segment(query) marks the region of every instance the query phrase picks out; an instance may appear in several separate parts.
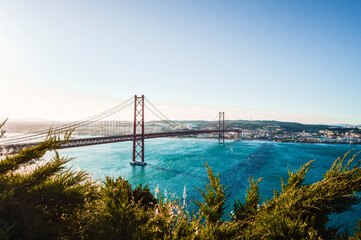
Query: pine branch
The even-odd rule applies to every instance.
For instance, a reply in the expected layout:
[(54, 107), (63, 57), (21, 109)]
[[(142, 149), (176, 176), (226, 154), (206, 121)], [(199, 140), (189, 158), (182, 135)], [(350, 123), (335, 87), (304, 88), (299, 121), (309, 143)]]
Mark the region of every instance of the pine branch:
[(33, 147), (22, 149), (18, 154), (14, 155), (8, 156), (0, 162), (0, 175), (2, 174), (4, 175), (12, 171), (16, 170), (20, 167), (27, 164), (31, 164), (35, 161), (41, 159), (47, 151), (59, 149), (62, 143), (68, 141), (70, 137), (71, 131), (64, 134), (64, 140), (61, 140), (59, 136), (56, 136), (50, 129), (47, 139), (39, 144)]
[(0, 131), (1, 129), (0, 133), (0, 137), (1, 139), (4, 135), (6, 131), (5, 130), (1, 130), (3, 126), (4, 126), (8, 119), (9, 118), (5, 119), (1, 124), (0, 122)]

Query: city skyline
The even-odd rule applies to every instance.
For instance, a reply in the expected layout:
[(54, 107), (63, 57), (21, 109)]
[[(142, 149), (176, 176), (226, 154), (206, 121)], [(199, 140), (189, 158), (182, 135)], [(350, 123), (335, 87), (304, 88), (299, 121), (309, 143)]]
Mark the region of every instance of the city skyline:
[(101, 1), (68, 1), (54, 2), (2, 1), (0, 5), (0, 69), (1, 89), (0, 100), (2, 104), (0, 118), (42, 118), (52, 120), (79, 120), (113, 106), (135, 94), (144, 94), (171, 120), (210, 120), (219, 111), (225, 111), (229, 119), (274, 120), (321, 124), (361, 124), (361, 113), (358, 109), (361, 85), (361, 3), (357, 1), (329, 1), (325, 2), (307, 1), (237, 1), (219, 2), (213, 1), (151, 2)]

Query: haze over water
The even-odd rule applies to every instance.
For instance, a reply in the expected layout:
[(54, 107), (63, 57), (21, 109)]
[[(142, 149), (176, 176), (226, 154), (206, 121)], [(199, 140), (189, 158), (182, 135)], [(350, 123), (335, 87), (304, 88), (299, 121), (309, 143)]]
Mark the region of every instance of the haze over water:
[[(132, 155), (132, 142), (124, 142), (61, 150), (61, 156), (77, 157), (69, 165), (85, 170), (97, 179), (104, 180), (105, 176), (115, 177), (124, 176), (134, 187), (140, 184), (148, 185), (152, 192), (158, 185), (162, 194), (165, 188), (168, 194), (175, 193), (180, 199), (186, 187), (187, 201), (188, 205), (193, 206), (188, 200), (193, 199), (200, 199), (201, 196), (195, 187), (203, 189), (207, 180), (206, 169), (202, 160), (206, 162), (211, 166), (215, 173), (220, 172), (221, 182), (229, 187), (230, 196), (228, 202), (231, 208), (236, 197), (243, 200), (249, 183), (249, 176), (256, 178), (264, 177), (260, 185), (260, 191), (263, 201), (273, 196), (273, 190), (281, 191), (281, 177), (286, 180), (288, 176), (287, 165), (292, 172), (312, 159), (316, 160), (313, 164), (314, 168), (310, 170), (306, 176), (306, 184), (321, 180), (323, 175), (331, 166), (335, 159), (353, 148), (354, 152), (361, 151), (361, 146), (321, 144), (282, 143), (263, 141), (228, 141), (223, 145), (212, 139), (193, 139), (165, 138), (159, 139), (146, 140), (145, 145), (146, 167), (130, 166)], [(360, 204), (339, 215), (333, 215), (330, 225), (338, 225), (342, 231), (347, 226), (352, 230), (361, 213), (361, 206)]]

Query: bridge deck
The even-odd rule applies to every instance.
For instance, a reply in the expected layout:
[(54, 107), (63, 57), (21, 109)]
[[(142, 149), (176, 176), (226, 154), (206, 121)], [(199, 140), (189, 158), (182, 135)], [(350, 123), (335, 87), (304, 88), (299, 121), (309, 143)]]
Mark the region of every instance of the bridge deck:
[[(69, 148), (86, 146), (103, 144), (119, 142), (130, 141), (138, 140), (142, 138), (142, 134), (135, 135), (131, 134), (129, 135), (124, 135), (104, 137), (98, 137), (79, 139), (72, 139), (66, 142), (62, 143), (61, 147), (62, 149)], [(181, 136), (192, 135), (204, 134), (217, 133), (220, 131), (218, 130), (195, 130), (191, 131), (178, 131), (170, 132), (154, 133), (150, 133), (144, 134), (144, 139), (160, 138), (169, 137)], [(32, 143), (16, 144), (6, 145), (2, 146), (9, 150), (13, 149), (13, 153), (18, 153), (21, 149), (35, 146), (41, 142), (34, 142)], [(229, 130), (224, 130), (224, 132), (241, 132), (237, 129), (227, 129)]]

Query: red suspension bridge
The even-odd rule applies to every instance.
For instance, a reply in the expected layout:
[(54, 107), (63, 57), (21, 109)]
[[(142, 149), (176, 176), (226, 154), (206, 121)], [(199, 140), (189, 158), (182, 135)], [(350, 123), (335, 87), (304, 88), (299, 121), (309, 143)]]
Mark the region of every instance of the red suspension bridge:
[[(180, 122), (171, 121), (150, 102), (144, 95), (140, 96), (135, 96), (123, 102), (118, 105), (98, 114), (92, 116), (83, 120), (69, 123), (52, 128), (52, 133), (61, 134), (69, 131), (73, 131), (72, 139), (61, 142), (61, 148), (69, 148), (111, 143), (127, 141), (133, 141), (133, 157), (131, 165), (146, 165), (145, 159), (144, 144), (144, 140), (155, 138), (182, 136), (204, 134), (212, 134), (218, 137), (219, 143), (224, 143), (225, 132), (238, 132), (241, 130), (228, 128), (226, 124), (224, 112), (219, 112), (216, 118), (207, 125), (196, 129), (184, 125)], [(18, 153), (21, 149), (34, 146), (38, 144), (48, 136), (50, 130), (45, 130), (27, 134), (0, 139), (0, 144), (7, 152)], [(145, 115), (150, 116), (150, 120), (145, 121)], [(153, 121), (151, 117), (155, 118)]]

